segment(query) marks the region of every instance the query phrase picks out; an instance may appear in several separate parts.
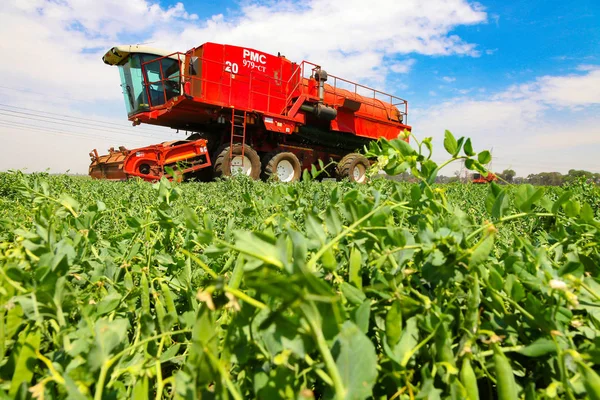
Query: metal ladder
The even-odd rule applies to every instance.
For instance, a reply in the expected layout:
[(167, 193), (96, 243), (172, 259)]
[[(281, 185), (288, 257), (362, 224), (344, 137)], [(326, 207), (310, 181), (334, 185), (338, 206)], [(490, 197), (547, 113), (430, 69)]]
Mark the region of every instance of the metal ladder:
[[(236, 113), (236, 109), (232, 108), (231, 128), (230, 147), (230, 151), (229, 155), (230, 159), (230, 166), (232, 160), (234, 157), (233, 152), (233, 148), (234, 144), (241, 144), (242, 146), (241, 150), (242, 168), (244, 165), (245, 139), (246, 135), (246, 129), (247, 111), (243, 111), (243, 113)], [(237, 139), (241, 139), (241, 142), (235, 140)]]

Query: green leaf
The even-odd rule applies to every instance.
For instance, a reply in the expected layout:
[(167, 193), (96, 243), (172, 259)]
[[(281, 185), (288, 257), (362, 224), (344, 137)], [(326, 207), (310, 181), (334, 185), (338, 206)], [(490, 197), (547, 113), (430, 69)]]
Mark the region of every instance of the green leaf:
[(235, 249), (249, 256), (262, 261), (265, 263), (280, 267), (284, 265), (281, 259), (281, 254), (275, 245), (265, 240), (265, 236), (260, 236), (256, 233), (252, 232), (243, 232), (239, 231), (235, 233), (236, 238)]
[(366, 334), (368, 333), (371, 309), (370, 305), (370, 301), (367, 299), (359, 306), (352, 312), (352, 318), (361, 331)]
[(402, 156), (408, 156), (416, 154), (416, 152), (412, 147), (410, 144), (403, 140), (399, 139), (395, 139), (388, 142), (395, 150), (399, 151)]
[(565, 211), (565, 213), (568, 217), (575, 218), (579, 216), (580, 211), (581, 207), (579, 202), (575, 200), (569, 200), (569, 201), (565, 203), (564, 207)]
[(135, 400), (139, 400), (148, 399), (150, 394), (149, 391), (148, 377), (145, 375), (138, 379), (134, 386), (132, 397)]
[(417, 325), (417, 317), (411, 317), (406, 322), (406, 326), (397, 345), (393, 348), (393, 352), (395, 359), (402, 367), (406, 367), (412, 355), (412, 351), (418, 343), (419, 331)]
[(508, 200), (506, 196), (506, 191), (501, 191), (496, 199), (492, 208), (492, 218), (498, 219), (504, 216), (509, 208)]
[(335, 341), (332, 349), (332, 353), (343, 384), (346, 390), (346, 399), (365, 399), (372, 396), (372, 390), (377, 378), (377, 357), (374, 345), (368, 337), (352, 322), (346, 321), (343, 325)]
[(475, 155), (476, 154), (473, 150), (472, 144), (470, 138), (467, 138), (464, 145), (464, 151), (465, 155), (470, 157)]
[(466, 138), (462, 137), (458, 139), (457, 143), (457, 147), (456, 151), (453, 155), (453, 157), (457, 157), (461, 150), (465, 139)]
[(478, 161), (480, 164), (485, 165), (491, 162), (492, 158), (491, 154), (489, 151), (485, 150), (481, 152), (480, 152), (477, 157), (478, 157)]
[(127, 343), (126, 339), (127, 331), (129, 327), (129, 320), (119, 318), (111, 320), (101, 318), (95, 324), (95, 341), (89, 354), (88, 363), (93, 371), (100, 368), (104, 362), (109, 359), (113, 351), (118, 347)]
[(472, 252), (469, 261), (469, 268), (473, 267), (487, 260), (492, 249), (494, 245), (494, 234), (490, 234), (484, 238), (475, 248)]
[(366, 299), (366, 295), (359, 289), (343, 281), (340, 286), (343, 296), (349, 301), (353, 304), (358, 305), (362, 304)]
[(594, 212), (592, 208), (588, 203), (584, 203), (583, 207), (581, 209), (581, 215), (580, 213), (581, 219), (585, 222), (590, 223), (594, 222)]
[(98, 315), (103, 315), (109, 313), (117, 308), (121, 300), (121, 296), (118, 292), (113, 292), (104, 297), (97, 305), (96, 308)]
[(329, 206), (326, 211), (325, 216), (325, 220), (327, 229), (331, 235), (336, 236), (342, 231), (343, 227), (339, 214), (333, 206)]
[(573, 194), (571, 191), (564, 191), (554, 203), (552, 209), (552, 213), (557, 213), (560, 209), (560, 207), (568, 201)]
[(387, 312), (385, 318), (385, 327), (386, 337), (388, 345), (392, 348), (397, 344), (401, 337), (402, 331), (402, 316), (401, 305), (400, 301), (397, 299), (393, 301), (393, 302), (390, 308)]
[(525, 184), (518, 187), (515, 196), (515, 205), (520, 211), (527, 212), (531, 211), (533, 205), (540, 200), (543, 196), (544, 192), (544, 188), (535, 188), (529, 184)]
[(39, 350), (41, 338), (41, 333), (37, 330), (25, 330), (19, 335), (18, 344), (14, 349), (18, 351), (16, 358), (13, 375), (10, 384), (9, 394), (11, 398), (15, 398), (20, 386), (24, 383), (29, 384), (33, 377), (36, 360), (37, 359), (36, 352)]
[(492, 214), (494, 205), (498, 197), (503, 190), (501, 187), (494, 182), (491, 182), (489, 186), (489, 191), (487, 196), (486, 197), (485, 201), (486, 209), (489, 214)]
[(458, 144), (455, 138), (450, 131), (446, 130), (445, 133), (444, 140), (443, 145), (444, 143), (444, 147), (449, 154), (453, 156), (458, 153)]
[(362, 262), (362, 254), (355, 245), (351, 250), (350, 254), (349, 265), (349, 282), (359, 289), (362, 289), (362, 279), (360, 273)]

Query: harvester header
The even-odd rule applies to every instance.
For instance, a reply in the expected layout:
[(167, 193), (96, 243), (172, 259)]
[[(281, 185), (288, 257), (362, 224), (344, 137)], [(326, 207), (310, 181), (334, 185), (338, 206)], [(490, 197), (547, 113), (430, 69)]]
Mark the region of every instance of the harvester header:
[[(364, 181), (368, 160), (356, 152), (370, 141), (383, 137), (393, 140), (405, 129), (412, 129), (407, 124), (408, 103), (404, 99), (329, 74), (318, 65), (305, 61), (298, 64), (281, 55), (273, 55), (250, 48), (212, 43), (206, 43), (182, 53), (172, 53), (143, 46), (117, 46), (109, 50), (103, 58), (104, 63), (118, 67), (129, 120), (136, 124), (144, 123), (169, 127), (190, 133), (188, 140), (208, 140), (208, 153), (213, 162), (212, 176), (226, 176), (239, 171), (256, 179), (262, 176), (287, 181), (298, 180), (301, 170), (318, 161), (338, 161), (338, 167), (332, 173), (358, 181)], [(124, 170), (127, 177), (130, 171)]]

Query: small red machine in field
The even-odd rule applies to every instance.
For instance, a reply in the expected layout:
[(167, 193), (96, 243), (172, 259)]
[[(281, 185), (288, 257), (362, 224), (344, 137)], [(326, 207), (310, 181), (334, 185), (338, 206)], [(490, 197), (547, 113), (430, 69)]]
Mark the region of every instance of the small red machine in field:
[[(359, 182), (365, 181), (369, 161), (357, 151), (370, 141), (383, 137), (393, 139), (405, 130), (412, 130), (407, 124), (408, 103), (404, 99), (330, 75), (318, 65), (305, 61), (298, 64), (281, 55), (275, 56), (248, 48), (211, 43), (206, 43), (183, 53), (169, 53), (144, 46), (120, 46), (111, 48), (103, 57), (104, 63), (118, 66), (129, 120), (135, 125), (143, 123), (170, 127), (190, 133), (188, 140), (175, 146), (191, 146), (200, 139), (205, 140), (205, 158), (184, 173), (191, 174), (210, 166), (211, 176), (225, 176), (241, 172), (255, 179), (273, 177), (281, 181), (293, 181), (300, 178), (302, 170), (321, 160), (326, 164), (337, 160), (335, 175)], [(90, 175), (99, 178), (119, 175), (109, 171), (120, 170), (125, 177), (140, 176), (146, 179), (157, 178), (165, 173), (160, 167), (168, 164), (166, 149), (153, 149), (155, 162), (149, 170), (146, 163), (134, 160), (133, 153), (151, 153), (139, 149), (101, 156), (93, 152)], [(200, 155), (192, 151), (181, 153), (189, 155), (188, 161)]]
[(139, 177), (148, 181), (154, 181), (164, 176), (171, 179), (175, 177), (166, 174), (165, 167), (170, 167), (176, 172), (185, 175), (210, 166), (211, 164), (205, 139), (190, 141), (177, 141), (158, 144), (130, 150), (120, 147), (118, 151), (111, 148), (108, 155), (99, 156), (95, 149), (89, 154), (92, 161), (89, 170), (90, 177), (97, 179), (124, 180), (133, 177)]
[(474, 174), (472, 179), (471, 182), (477, 184), (484, 184), (494, 182), (498, 180), (497, 176), (493, 173), (488, 171), (487, 175), (483, 175), (478, 173)]

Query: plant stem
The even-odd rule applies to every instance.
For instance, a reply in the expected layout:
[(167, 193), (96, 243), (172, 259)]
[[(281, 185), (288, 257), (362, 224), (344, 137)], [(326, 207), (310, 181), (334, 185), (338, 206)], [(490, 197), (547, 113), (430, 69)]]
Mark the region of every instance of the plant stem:
[[(322, 255), (357, 227), (362, 223), (368, 219), (373, 215), (388, 205), (385, 201), (379, 206), (375, 208), (368, 213), (364, 216), (356, 221), (352, 224), (330, 241), (319, 249), (319, 251), (312, 256), (308, 262), (307, 265), (310, 270), (314, 269), (316, 263)], [(400, 203), (396, 206), (404, 205), (409, 203)]]
[(112, 357), (104, 362), (101, 368), (99, 377), (96, 385), (96, 389), (94, 397), (94, 400), (101, 400), (103, 394), (104, 386), (107, 374), (108, 371), (117, 360), (131, 350), (142, 345), (161, 338), (167, 336), (171, 336), (182, 333), (188, 333), (192, 331), (191, 329), (182, 329), (176, 331), (168, 332), (164, 333), (142, 340), (135, 344), (121, 351)]
[[(333, 386), (338, 400), (342, 400), (345, 398), (346, 390), (343, 384), (339, 371), (323, 335), (320, 325), (312, 316), (312, 312), (307, 312), (306, 307), (309, 305), (305, 305), (300, 308), (303, 313), (305, 318), (309, 324), (319, 351), (324, 361), (330, 377), (333, 383)], [(315, 308), (314, 304), (310, 302), (310, 307)]]
[(160, 400), (162, 398), (162, 394), (164, 387), (164, 383), (162, 377), (162, 371), (160, 357), (161, 357), (165, 339), (164, 335), (160, 340), (159, 347), (157, 353), (157, 359), (155, 363), (155, 367), (157, 380), (156, 395), (156, 400)]
[[(497, 220), (494, 224), (499, 224), (507, 222), (512, 220), (517, 219), (528, 216), (536, 216), (540, 217), (549, 216), (556, 216), (556, 214), (550, 213), (534, 213), (524, 212), (504, 217)], [(479, 228), (470, 234), (466, 239), (470, 240), (493, 224), (489, 223)]]
[(262, 309), (268, 308), (268, 306), (258, 300), (255, 299), (251, 297), (239, 290), (226, 286), (224, 290), (229, 293), (230, 293), (237, 298), (248, 303), (249, 304), (255, 307), (255, 308)]

